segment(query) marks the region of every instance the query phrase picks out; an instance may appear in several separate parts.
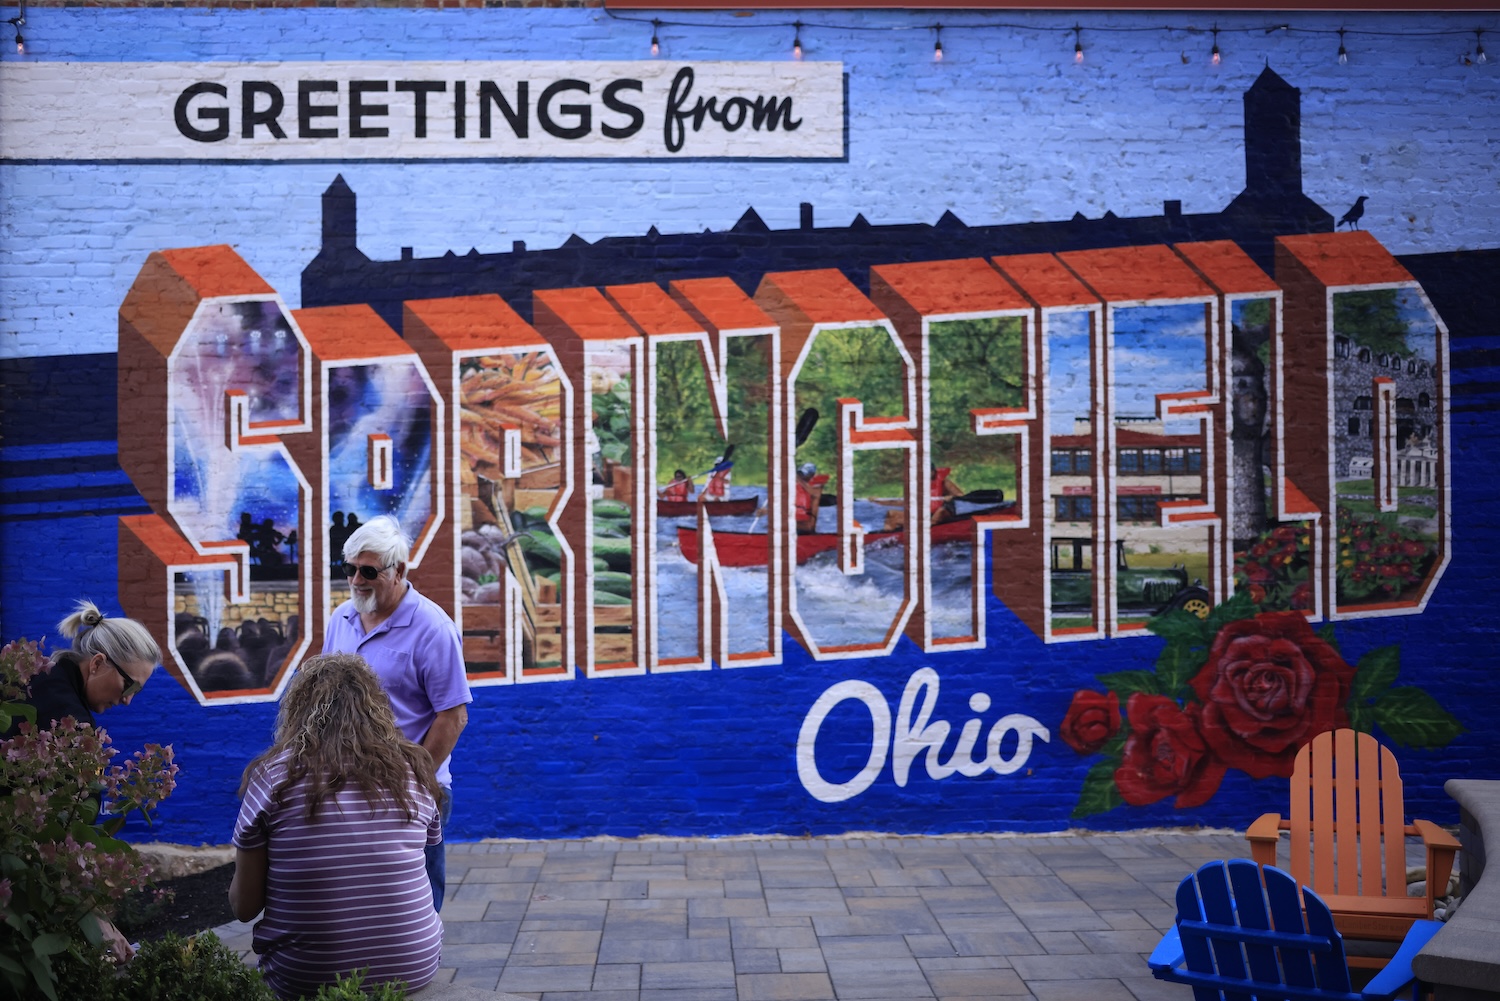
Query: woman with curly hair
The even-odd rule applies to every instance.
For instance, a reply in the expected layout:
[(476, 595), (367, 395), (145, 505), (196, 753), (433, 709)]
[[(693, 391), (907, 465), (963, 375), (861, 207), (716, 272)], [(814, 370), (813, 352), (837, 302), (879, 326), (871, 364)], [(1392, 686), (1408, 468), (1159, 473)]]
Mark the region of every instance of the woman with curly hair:
[(273, 745), (247, 765), (240, 790), (243, 803), (235, 826), (236, 866), (229, 893), (234, 916), (246, 922), (264, 910), (252, 937), (265, 979), (280, 998), (297, 998), (364, 967), (367, 985), (403, 980), (412, 991), (430, 983), (440, 962), (442, 930), (425, 871), (424, 846), (441, 841), (434, 767), (428, 752), (400, 735), (387, 695), (363, 659), (350, 653), (311, 657), (301, 668), (282, 699)]

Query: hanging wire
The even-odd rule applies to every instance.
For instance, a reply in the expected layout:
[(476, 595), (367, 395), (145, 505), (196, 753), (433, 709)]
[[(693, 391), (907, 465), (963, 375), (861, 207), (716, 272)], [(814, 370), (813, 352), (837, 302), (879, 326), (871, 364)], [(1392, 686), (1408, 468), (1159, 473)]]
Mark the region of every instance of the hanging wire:
[(5, 22), (14, 27), (15, 35), (14, 41), (18, 55), (26, 55), (25, 40), (21, 30), (26, 22), (26, 0), (18, 0), (18, 14)]
[[(1338, 37), (1342, 48), (1346, 35), (1373, 38), (1435, 38), (1476, 35), (1475, 52), (1464, 56), (1465, 63), (1488, 62), (1481, 43), (1484, 31), (1497, 31), (1500, 27), (1472, 29), (1443, 28), (1427, 30), (1391, 30), (1296, 27), (1281, 21), (1228, 29), (1215, 25), (1205, 28), (1190, 24), (1113, 25), (1105, 24), (1087, 26), (1091, 32), (1182, 34), (1212, 36), (1210, 57), (1217, 64), (1222, 62), (1222, 52), (1218, 44), (1218, 35), (1236, 33), (1269, 35), (1277, 32), (1296, 33), (1301, 35)], [(603, 13), (614, 20), (652, 25), (654, 29), (673, 27), (725, 30), (789, 27), (794, 29), (793, 57), (802, 59), (801, 28), (818, 27), (842, 32), (889, 33), (937, 30), (933, 24), (886, 24), (849, 23), (836, 20), (822, 21), (813, 26), (801, 21), (761, 21), (727, 24), (723, 21), (649, 18), (619, 13), (605, 6)], [(1036, 33), (1072, 33), (1074, 38), (1074, 57), (1077, 61), (1081, 53), (1081, 23), (1052, 25), (1003, 21), (984, 21), (958, 24), (944, 23), (941, 28), (978, 32), (1001, 31)], [(10, 19), (10, 23), (25, 23), (23, 17)], [(1191, 62), (1184, 52), (1182, 62)]]

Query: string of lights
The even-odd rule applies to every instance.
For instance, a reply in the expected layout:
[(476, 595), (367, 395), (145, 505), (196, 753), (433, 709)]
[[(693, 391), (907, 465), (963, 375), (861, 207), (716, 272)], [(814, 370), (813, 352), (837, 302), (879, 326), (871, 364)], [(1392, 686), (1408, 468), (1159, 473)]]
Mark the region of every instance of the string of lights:
[[(1294, 27), (1285, 21), (1235, 28), (1224, 28), (1215, 23), (1207, 27), (1189, 24), (1112, 25), (1108, 24), (1087, 26), (1090, 33), (1156, 33), (1210, 37), (1209, 60), (1216, 67), (1226, 58), (1220, 44), (1220, 35), (1268, 35), (1279, 33), (1338, 38), (1334, 57), (1341, 66), (1351, 61), (1346, 39), (1358, 37), (1377, 38), (1466, 38), (1473, 35), (1473, 46), (1460, 54), (1459, 61), (1465, 65), (1481, 65), (1489, 62), (1482, 43), (1485, 32), (1499, 30), (1491, 27), (1400, 30), (1353, 28)], [(1046, 34), (1054, 32), (1073, 35), (1073, 62), (1084, 63), (1083, 25), (1054, 26), (998, 21), (963, 23), (944, 22), (879, 25), (825, 21), (810, 23), (799, 19), (789, 22), (756, 19), (752, 26), (757, 29), (791, 28), (792, 32), (791, 56), (798, 61), (804, 57), (803, 31), (824, 29), (835, 32), (931, 32), (934, 37), (933, 62), (942, 62), (944, 57), (943, 36), (944, 30), (983, 32), (999, 30)], [(616, 21), (651, 25), (650, 50), (653, 57), (660, 56), (662, 28), (719, 29), (732, 26), (720, 21), (644, 18), (619, 13), (606, 7), (603, 12)]]
[[(1336, 62), (1346, 66), (1351, 59), (1345, 38), (1432, 38), (1473, 36), (1473, 45), (1458, 56), (1464, 66), (1485, 65), (1489, 61), (1482, 42), (1485, 32), (1500, 30), (1492, 27), (1398, 30), (1341, 27), (1336, 28), (1294, 27), (1285, 21), (1227, 29), (1215, 24), (1210, 26), (1159, 24), (1135, 25), (1103, 24), (1087, 26), (1091, 33), (1158, 33), (1193, 36), (1210, 35), (1209, 62), (1218, 67), (1225, 57), (1220, 45), (1220, 34), (1269, 35), (1277, 33), (1337, 37)], [(836, 21), (806, 22), (799, 19), (790, 22), (768, 21), (757, 18), (752, 24), (756, 29), (792, 28), (791, 57), (799, 61), (804, 57), (803, 31), (823, 29), (836, 32), (885, 32), (928, 31), (934, 35), (933, 62), (944, 61), (943, 30), (970, 32), (1015, 31), (1036, 34), (1073, 34), (1073, 62), (1084, 63), (1083, 24), (1050, 26), (1002, 21), (890, 24), (841, 23)], [(663, 28), (716, 29), (739, 26), (719, 21), (649, 18), (618, 13), (606, 6), (603, 13), (617, 21), (650, 26), (649, 52), (654, 59), (661, 56)], [(26, 44), (21, 30), (26, 23), (26, 0), (18, 0), (18, 15), (5, 20), (14, 30), (17, 55), (26, 55)], [(1183, 63), (1190, 61), (1184, 52)]]

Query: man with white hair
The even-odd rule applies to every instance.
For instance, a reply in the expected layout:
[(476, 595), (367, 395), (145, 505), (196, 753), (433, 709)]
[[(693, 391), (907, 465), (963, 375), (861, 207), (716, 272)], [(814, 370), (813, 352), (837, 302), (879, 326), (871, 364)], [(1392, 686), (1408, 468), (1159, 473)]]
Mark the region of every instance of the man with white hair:
[[(389, 696), (399, 729), (409, 739), (421, 745), (431, 754), (443, 792), (439, 806), (442, 823), (447, 824), (452, 808), (449, 758), (467, 721), (467, 705), (472, 699), (464, 667), (461, 637), (452, 619), (435, 603), (418, 593), (406, 577), (411, 546), (394, 517), (379, 516), (360, 526), (344, 543), (342, 570), (350, 582), (351, 598), (336, 609), (329, 622), (322, 653), (357, 653), (367, 661)], [(436, 909), (441, 910), (445, 891), (444, 844), (427, 846), (427, 869)]]

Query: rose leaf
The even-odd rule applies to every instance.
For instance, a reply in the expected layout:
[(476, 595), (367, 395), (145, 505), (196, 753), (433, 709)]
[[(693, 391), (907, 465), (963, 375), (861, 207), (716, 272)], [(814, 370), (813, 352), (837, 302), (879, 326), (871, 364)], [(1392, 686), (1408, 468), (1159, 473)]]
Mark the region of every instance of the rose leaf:
[(1258, 610), (1246, 589), (1235, 594), (1228, 600), (1214, 607), (1205, 623), (1207, 635), (1211, 638), (1216, 635), (1221, 628), (1231, 622), (1255, 617)]
[(1350, 728), (1360, 732), (1369, 733), (1373, 731), (1375, 720), (1375, 713), (1373, 707), (1366, 702), (1352, 699), (1347, 708)]
[(1078, 802), (1071, 815), (1071, 819), (1080, 819), (1114, 809), (1124, 803), (1114, 783), (1114, 773), (1120, 764), (1119, 759), (1105, 759), (1093, 765), (1085, 778)]
[(1098, 675), (1097, 680), (1107, 688), (1120, 696), (1122, 702), (1128, 701), (1129, 696), (1136, 693), (1142, 693), (1159, 695), (1170, 694), (1163, 689), (1159, 676), (1152, 671), (1138, 670), (1129, 670)]
[(1363, 702), (1376, 700), (1394, 685), (1399, 673), (1399, 645), (1392, 645), (1371, 651), (1358, 661), (1351, 689), (1351, 701)]
[(1167, 646), (1158, 658), (1156, 667), (1157, 683), (1162, 693), (1175, 698), (1207, 660), (1208, 650), (1204, 647), (1172, 643)]
[(1154, 616), (1147, 622), (1148, 630), (1162, 637), (1170, 644), (1199, 645), (1207, 646), (1212, 638), (1206, 631), (1204, 621), (1189, 612), (1177, 609)]
[(1461, 723), (1423, 690), (1413, 687), (1390, 688), (1375, 704), (1373, 710), (1375, 720), (1397, 745), (1415, 747), (1441, 747), (1449, 743), (1465, 730)]

